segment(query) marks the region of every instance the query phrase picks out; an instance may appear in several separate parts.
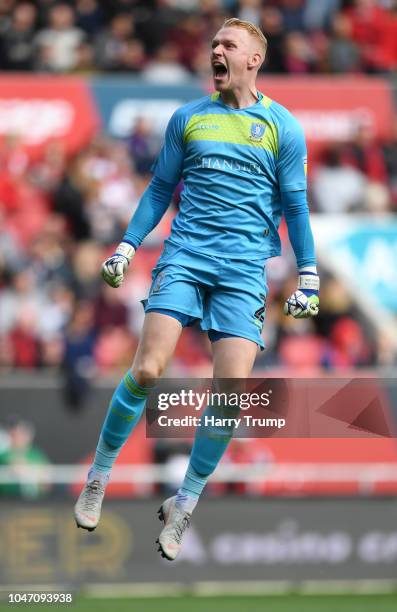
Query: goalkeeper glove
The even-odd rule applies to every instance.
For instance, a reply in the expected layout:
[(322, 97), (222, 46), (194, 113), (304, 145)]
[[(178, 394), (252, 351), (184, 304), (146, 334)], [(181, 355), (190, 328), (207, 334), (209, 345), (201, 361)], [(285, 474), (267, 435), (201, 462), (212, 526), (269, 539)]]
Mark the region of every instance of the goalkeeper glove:
[(102, 276), (106, 283), (112, 287), (116, 288), (120, 286), (122, 283), (129, 264), (135, 253), (134, 247), (128, 243), (122, 241), (118, 246), (114, 254), (102, 264)]
[(295, 318), (306, 318), (316, 316), (319, 311), (319, 296), (318, 298), (320, 284), (318, 275), (313, 272), (301, 272), (299, 276), (298, 290), (293, 293), (286, 301), (284, 305), (284, 315), (291, 315)]

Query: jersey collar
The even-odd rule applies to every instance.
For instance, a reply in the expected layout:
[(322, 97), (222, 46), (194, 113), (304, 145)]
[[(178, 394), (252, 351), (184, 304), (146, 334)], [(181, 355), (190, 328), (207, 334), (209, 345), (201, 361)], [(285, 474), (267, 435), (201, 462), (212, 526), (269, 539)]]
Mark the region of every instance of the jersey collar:
[(236, 109), (229, 106), (224, 103), (220, 95), (220, 92), (214, 92), (211, 96), (211, 101), (220, 104), (224, 107), (230, 110), (235, 112), (248, 110), (253, 109), (258, 105), (261, 105), (268, 109), (272, 101), (269, 97), (265, 96), (261, 91), (257, 91), (258, 99), (255, 103), (247, 107)]

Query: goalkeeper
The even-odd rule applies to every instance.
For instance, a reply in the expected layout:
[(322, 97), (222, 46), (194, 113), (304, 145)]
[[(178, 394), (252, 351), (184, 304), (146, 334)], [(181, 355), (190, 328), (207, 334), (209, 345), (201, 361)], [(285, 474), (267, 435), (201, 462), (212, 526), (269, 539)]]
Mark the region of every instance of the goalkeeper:
[[(285, 313), (299, 318), (317, 315), (319, 282), (306, 195), (306, 146), (302, 127), (286, 109), (256, 89), (257, 73), (265, 57), (267, 40), (254, 24), (230, 18), (216, 34), (212, 44), (211, 60), (215, 93), (183, 106), (174, 113), (166, 130), (165, 141), (154, 168), (154, 177), (143, 196), (115, 253), (102, 266), (103, 279), (113, 287), (119, 287), (138, 247), (164, 215), (180, 178), (184, 180), (180, 208), (153, 274), (153, 280), (145, 308), (145, 319), (139, 345), (132, 366), (115, 390), (100, 436), (94, 460), (85, 486), (75, 506), (75, 518), (78, 526), (90, 530), (97, 526), (106, 485), (113, 465), (124, 443), (141, 417), (148, 394), (169, 363), (183, 328), (199, 321), (212, 343), (214, 379), (247, 379), (252, 369), (258, 346), (263, 349), (262, 331), (267, 291), (265, 272), (266, 260), (282, 253), (278, 228), (284, 213), (299, 272), (297, 291), (285, 302)], [(225, 428), (210, 437), (196, 435), (186, 475), (177, 494), (164, 502), (159, 511), (165, 524), (158, 541), (161, 554), (172, 561), (177, 555), (192, 513), (210, 474), (214, 471), (230, 440), (232, 431)]]

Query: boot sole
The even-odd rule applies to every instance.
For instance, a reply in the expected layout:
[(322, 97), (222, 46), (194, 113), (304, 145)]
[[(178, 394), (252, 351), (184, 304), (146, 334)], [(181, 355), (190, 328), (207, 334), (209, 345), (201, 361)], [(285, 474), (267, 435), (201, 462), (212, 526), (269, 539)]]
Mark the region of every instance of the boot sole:
[(95, 527), (89, 527), (81, 525), (75, 520), (77, 528), (81, 528), (90, 532), (94, 531), (96, 529), (96, 525)]
[[(175, 559), (170, 558), (165, 552), (159, 540), (159, 538), (157, 538), (156, 542), (158, 545), (158, 552), (160, 552), (162, 558), (164, 558), (170, 561), (172, 561)], [(161, 505), (157, 512), (158, 518), (161, 521), (165, 523), (165, 519), (164, 515), (163, 508)]]

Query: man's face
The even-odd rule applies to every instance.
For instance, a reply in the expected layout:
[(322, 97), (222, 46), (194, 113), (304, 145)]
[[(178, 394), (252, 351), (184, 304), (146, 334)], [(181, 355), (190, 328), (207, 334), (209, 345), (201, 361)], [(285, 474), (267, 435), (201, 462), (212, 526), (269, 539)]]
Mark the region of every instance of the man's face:
[(215, 89), (221, 92), (232, 89), (247, 84), (252, 77), (252, 58), (258, 51), (255, 39), (246, 30), (235, 27), (223, 28), (215, 35), (212, 44), (211, 62)]

